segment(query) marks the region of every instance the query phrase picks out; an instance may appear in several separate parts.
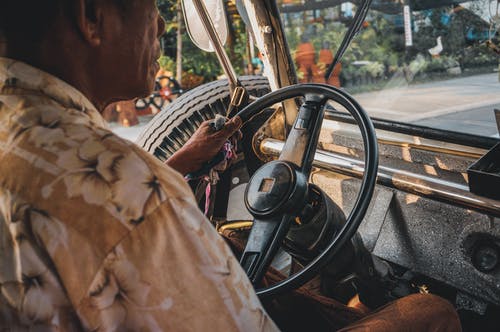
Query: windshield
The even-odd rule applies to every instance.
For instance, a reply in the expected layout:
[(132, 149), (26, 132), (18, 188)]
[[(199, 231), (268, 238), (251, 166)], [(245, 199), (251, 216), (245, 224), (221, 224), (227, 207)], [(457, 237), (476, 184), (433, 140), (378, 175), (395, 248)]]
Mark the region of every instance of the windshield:
[(372, 117), (485, 136), (499, 136), (493, 109), (500, 109), (499, 44), (498, 28), (500, 24), (499, 5), (496, 0), (480, 0), (463, 2), (451, 1), (414, 1), (374, 0), (360, 31), (329, 78), (325, 79), (326, 70), (354, 17), (357, 6), (351, 2), (322, 0), (318, 1), (282, 0), (279, 4), (286, 35), (300, 82), (324, 82), (344, 88), (354, 96)]
[[(338, 86), (352, 94), (373, 118), (490, 137), (499, 137), (494, 110), (500, 108), (500, 31), (499, 0), (479, 0), (462, 2), (447, 0), (373, 0), (367, 16), (358, 32), (327, 80), (325, 74), (354, 18), (360, 1), (351, 2), (340, 0), (276, 0), (289, 48), (300, 82), (319, 82)], [(152, 95), (119, 105), (111, 105), (104, 115), (116, 133), (132, 140), (136, 139), (156, 113), (169, 110), (170, 104), (180, 95), (198, 86), (225, 77), (216, 55), (199, 50), (188, 38), (182, 13), (175, 0), (158, 0), (160, 11), (168, 24), (161, 40), (163, 55), (160, 60), (161, 69)], [(261, 75), (266, 73), (262, 55), (257, 49), (244, 19), (239, 17), (235, 0), (224, 0), (229, 32), (226, 49), (237, 75)]]

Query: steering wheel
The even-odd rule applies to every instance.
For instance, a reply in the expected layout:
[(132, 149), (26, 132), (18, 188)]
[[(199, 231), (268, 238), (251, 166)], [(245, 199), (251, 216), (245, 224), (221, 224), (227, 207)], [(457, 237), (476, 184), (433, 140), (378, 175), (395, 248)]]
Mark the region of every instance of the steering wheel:
[(253, 225), (245, 248), (241, 258), (240, 263), (254, 285), (258, 284), (284, 240), (293, 221), (300, 213), (306, 203), (309, 191), (312, 187), (308, 182), (318, 141), (326, 105), (329, 100), (336, 102), (345, 108), (354, 118), (360, 128), (365, 149), (364, 153), (365, 169), (360, 190), (355, 203), (346, 221), (333, 235), (323, 251), (310, 261), (302, 270), (278, 283), (255, 291), (261, 297), (270, 296), (300, 287), (318, 273), (356, 232), (367, 210), (375, 187), (378, 164), (378, 154), (377, 141), (374, 128), (370, 119), (360, 105), (346, 92), (331, 86), (319, 84), (299, 84), (280, 89), (263, 96), (236, 114), (245, 122), (260, 112), (273, 105), (288, 99), (302, 97), (303, 102), (290, 132), (278, 159), (265, 164), (254, 173), (247, 186), (245, 194), (245, 205), (254, 218)]

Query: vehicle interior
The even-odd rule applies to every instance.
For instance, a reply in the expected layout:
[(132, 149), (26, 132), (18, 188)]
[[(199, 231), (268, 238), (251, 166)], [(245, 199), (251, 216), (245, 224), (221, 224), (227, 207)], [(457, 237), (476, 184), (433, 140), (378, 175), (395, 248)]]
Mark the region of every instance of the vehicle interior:
[[(243, 139), (238, 144), (238, 156), (226, 171), (190, 182), (201, 208), (221, 234), (234, 233), (246, 239), (239, 261), (263, 299), (300, 287), (321, 274), (321, 294), (345, 303), (357, 296), (367, 307), (376, 308), (392, 300), (414, 293), (432, 293), (448, 299), (457, 309), (464, 331), (498, 331), (500, 327), (500, 150), (499, 1), (356, 0), (282, 1), (256, 0), (214, 1), (184, 0), (182, 4), (187, 31), (200, 52), (215, 52), (225, 77), (186, 91), (161, 109), (139, 135), (138, 144), (161, 160), (165, 160), (184, 144), (203, 121), (222, 116), (243, 118)], [(224, 45), (231, 20), (226, 16), (227, 8), (244, 22), (253, 53), (261, 55), (261, 72), (237, 73)], [(261, 280), (270, 265), (288, 277), (275, 284), (262, 285)], [(318, 54), (313, 54), (314, 61), (309, 65), (301, 47), (311, 47), (317, 52), (322, 48), (330, 52), (330, 58), (319, 64)]]

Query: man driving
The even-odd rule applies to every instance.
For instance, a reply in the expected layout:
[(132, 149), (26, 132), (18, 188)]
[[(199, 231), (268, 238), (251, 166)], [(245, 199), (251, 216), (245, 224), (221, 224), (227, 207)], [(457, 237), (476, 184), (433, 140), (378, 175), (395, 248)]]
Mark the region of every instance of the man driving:
[[(109, 131), (99, 112), (110, 102), (148, 94), (152, 88), (160, 54), (158, 38), (165, 29), (154, 0), (52, 1), (3, 1), (0, 6), (1, 26), (6, 41), (0, 61), (0, 156), (1, 160), (0, 191), (0, 327), (16, 330), (133, 330), (235, 330), (270, 331), (276, 328), (263, 309), (249, 281), (223, 240), (199, 211), (182, 176), (133, 144), (119, 138)], [(232, 119), (220, 132), (194, 135), (186, 147), (169, 161), (171, 166), (182, 173), (195, 170), (216, 154), (226, 139), (239, 129), (240, 119)]]
[[(5, 0), (0, 4), (0, 328), (10, 331), (274, 331), (278, 328), (265, 312), (244, 272), (226, 244), (198, 209), (191, 192), (181, 175), (194, 171), (216, 155), (223, 143), (240, 128), (240, 118), (229, 120), (221, 131), (213, 132), (206, 122), (166, 166), (134, 144), (118, 137), (109, 130), (100, 113), (111, 102), (149, 94), (152, 89), (160, 55), (159, 36), (164, 32), (164, 23), (153, 0), (67, 0), (23, 1)], [(448, 330), (452, 332), (459, 322), (451, 310), (446, 317)]]

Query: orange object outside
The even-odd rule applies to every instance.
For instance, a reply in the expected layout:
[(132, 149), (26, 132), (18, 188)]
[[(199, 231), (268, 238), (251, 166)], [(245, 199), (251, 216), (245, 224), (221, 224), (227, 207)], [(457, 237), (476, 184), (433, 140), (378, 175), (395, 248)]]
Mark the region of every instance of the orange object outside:
[[(333, 61), (333, 53), (328, 49), (323, 49), (319, 51), (318, 64), (321, 69), (321, 75), (323, 79), (327, 69)], [(340, 62), (335, 65), (333, 72), (330, 77), (326, 83), (333, 86), (337, 87), (341, 87), (340, 80), (340, 75), (342, 68), (342, 66)]]
[(304, 42), (298, 45), (295, 55), (295, 59), (298, 68), (298, 72), (302, 74), (298, 81), (302, 83), (309, 82), (313, 82), (324, 83), (324, 79), (322, 79), (320, 71), (318, 67), (315, 62), (316, 53), (313, 44), (309, 42)]

